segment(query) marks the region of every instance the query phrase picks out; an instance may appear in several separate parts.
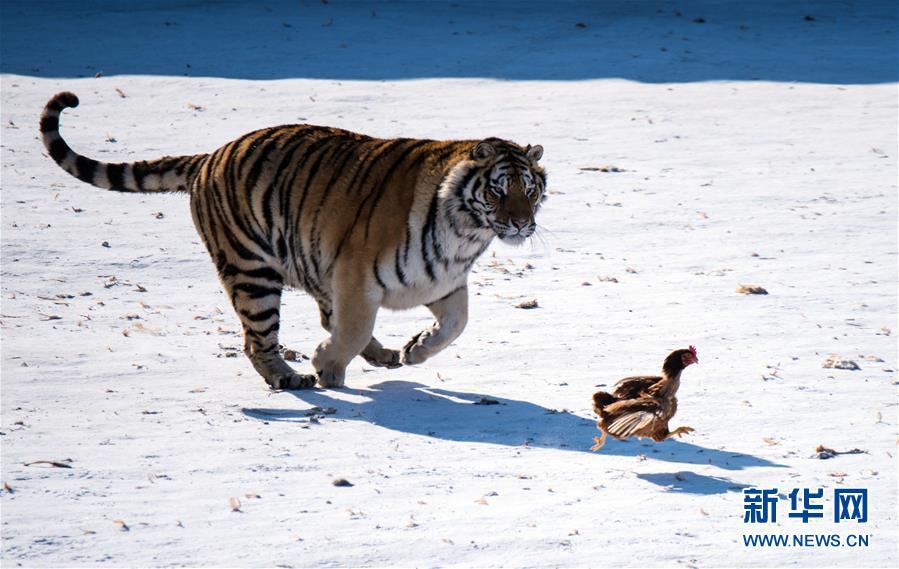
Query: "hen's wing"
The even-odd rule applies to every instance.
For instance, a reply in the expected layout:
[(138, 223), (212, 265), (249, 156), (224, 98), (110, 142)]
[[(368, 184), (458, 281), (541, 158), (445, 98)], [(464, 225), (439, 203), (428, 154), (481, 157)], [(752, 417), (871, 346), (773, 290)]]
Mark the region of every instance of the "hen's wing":
[(624, 401), (609, 407), (607, 411), (615, 415), (614, 420), (608, 423), (607, 430), (609, 434), (619, 438), (626, 438), (639, 433), (651, 425), (655, 421), (664, 419), (659, 403), (651, 398), (641, 398), (636, 400)]
[(659, 376), (634, 376), (624, 378), (617, 383), (614, 388), (613, 395), (619, 399), (637, 399), (663, 378)]

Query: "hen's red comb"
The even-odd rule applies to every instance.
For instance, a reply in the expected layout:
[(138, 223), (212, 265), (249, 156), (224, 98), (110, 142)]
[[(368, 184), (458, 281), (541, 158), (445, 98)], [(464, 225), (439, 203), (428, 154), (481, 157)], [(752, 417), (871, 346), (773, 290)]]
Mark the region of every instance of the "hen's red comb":
[(692, 353), (693, 357), (698, 359), (698, 355), (695, 346), (691, 345), (690, 345), (688, 349)]

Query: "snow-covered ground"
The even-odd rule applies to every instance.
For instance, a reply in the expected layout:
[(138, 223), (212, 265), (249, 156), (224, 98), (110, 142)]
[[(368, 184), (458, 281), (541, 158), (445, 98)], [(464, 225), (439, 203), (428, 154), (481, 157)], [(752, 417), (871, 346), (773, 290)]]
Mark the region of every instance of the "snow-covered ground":
[[(224, 3), (149, 0), (137, 4), (97, 1), (2, 4), (2, 483), (2, 566), (768, 566), (895, 566), (897, 562), (897, 97), (896, 10), (892, 2), (499, 4)], [(252, 129), (291, 121), (331, 125), (376, 135), (445, 138), (495, 136), (544, 145), (551, 195), (540, 215), (541, 237), (518, 249), (496, 244), (473, 270), (470, 326), (456, 343), (425, 365), (388, 371), (353, 362), (345, 389), (271, 394), (238, 350), (238, 325), (195, 232), (184, 196), (128, 196), (93, 189), (66, 175), (44, 154), (36, 123), (45, 100), (63, 88), (79, 94), (82, 105), (62, 116), (62, 132), (77, 151), (111, 162), (206, 152)], [(668, 350), (695, 343), (702, 362), (685, 373), (675, 425), (691, 425), (695, 434), (663, 443), (610, 441), (599, 453), (588, 452), (595, 431), (590, 394), (628, 374), (656, 372)], [(312, 301), (295, 292), (286, 297), (281, 341), (307, 355), (324, 336)], [(868, 548), (749, 548), (742, 543), (747, 533), (869, 535)], [(378, 336), (396, 347), (431, 321), (424, 309), (380, 315)], [(779, 489), (778, 523), (745, 525), (742, 488)], [(869, 490), (868, 522), (832, 522), (832, 491), (841, 487)], [(788, 516), (791, 488), (825, 489), (825, 518), (804, 523)], [(858, 371), (821, 368), (830, 353), (856, 361)], [(816, 446), (865, 452), (818, 460)], [(761, 285), (768, 296), (737, 294), (740, 284)], [(538, 310), (514, 308), (526, 299), (538, 299)], [(71, 469), (27, 463), (62, 461)]]

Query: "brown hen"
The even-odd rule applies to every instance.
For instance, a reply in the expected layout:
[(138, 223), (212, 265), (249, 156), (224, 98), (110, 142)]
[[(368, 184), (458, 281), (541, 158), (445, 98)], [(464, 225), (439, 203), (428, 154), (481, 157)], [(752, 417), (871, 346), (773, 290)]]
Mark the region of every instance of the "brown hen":
[(677, 409), (676, 393), (679, 387), (681, 373), (688, 366), (699, 361), (694, 345), (688, 348), (676, 350), (669, 354), (663, 363), (661, 376), (642, 376), (628, 377), (619, 381), (611, 394), (603, 391), (596, 392), (593, 396), (594, 408), (600, 419), (597, 425), (602, 431), (601, 437), (594, 437), (593, 451), (599, 450), (604, 444), (608, 434), (621, 440), (632, 436), (652, 438), (656, 442), (694, 431), (692, 427), (682, 426), (670, 432), (667, 424), (675, 414)]

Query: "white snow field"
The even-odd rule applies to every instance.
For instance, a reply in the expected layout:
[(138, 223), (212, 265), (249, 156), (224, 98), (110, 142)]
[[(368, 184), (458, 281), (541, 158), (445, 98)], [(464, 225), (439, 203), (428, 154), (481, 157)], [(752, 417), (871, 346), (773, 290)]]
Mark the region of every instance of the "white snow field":
[[(518, 567), (897, 566), (897, 12), (894, 2), (775, 2), (431, 3), (127, 1), (22, 2), (0, 6), (2, 93), (2, 558), (3, 567), (113, 566), (491, 566)], [(126, 161), (210, 151), (251, 129), (296, 122), (331, 125), (382, 137), (473, 138), (495, 136), (544, 146), (551, 195), (540, 213), (541, 235), (519, 249), (494, 243), (471, 274), (471, 317), (467, 330), (451, 347), (422, 366), (383, 371), (354, 360), (344, 389), (271, 393), (240, 352), (239, 324), (193, 227), (185, 196), (122, 195), (86, 186), (56, 167), (39, 143), (38, 116), (48, 98), (62, 89), (79, 94), (81, 106), (62, 113), (62, 132), (75, 150), (100, 160)], [(663, 443), (610, 440), (600, 452), (589, 452), (596, 431), (590, 395), (626, 375), (657, 372), (670, 349), (697, 345), (701, 363), (685, 371), (673, 426), (690, 425), (696, 433)], [(282, 343), (308, 355), (325, 336), (312, 300), (293, 291), (282, 313)], [(432, 321), (424, 309), (380, 314), (377, 336), (395, 348)], [(744, 488), (777, 489), (777, 522), (744, 523)], [(746, 546), (748, 534), (840, 536), (840, 546)], [(834, 519), (836, 489), (867, 489), (867, 521)], [(824, 490), (822, 519), (790, 518), (792, 489)], [(858, 370), (821, 367), (831, 354), (856, 362)], [(818, 459), (817, 446), (858, 453)], [(738, 294), (740, 284), (765, 287), (767, 295)], [(532, 298), (540, 307), (526, 311), (515, 306)]]

